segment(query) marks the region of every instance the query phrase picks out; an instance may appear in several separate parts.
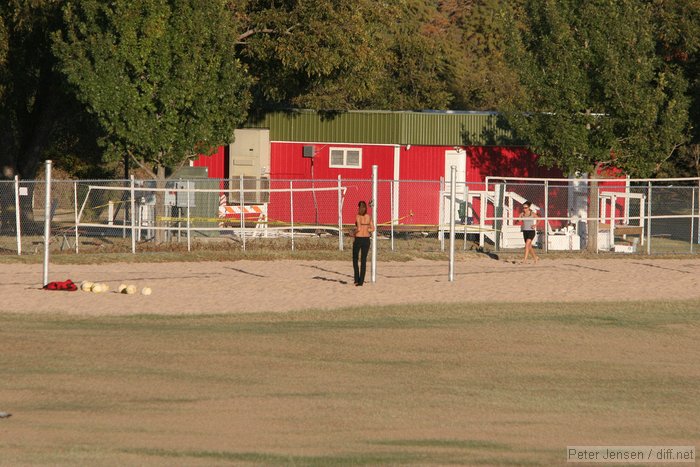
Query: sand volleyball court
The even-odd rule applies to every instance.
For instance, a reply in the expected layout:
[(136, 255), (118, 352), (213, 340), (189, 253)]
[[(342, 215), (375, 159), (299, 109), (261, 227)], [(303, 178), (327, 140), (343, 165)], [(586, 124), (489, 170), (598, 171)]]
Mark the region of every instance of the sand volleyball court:
[[(486, 258), (469, 258), (455, 262), (455, 282), (448, 282), (448, 262), (423, 260), (404, 262), (379, 262), (377, 266), (377, 283), (353, 287), (351, 261), (259, 261), (155, 263), (121, 263), (90, 265), (50, 265), (50, 280), (96, 281), (107, 283), (111, 291), (100, 294), (77, 292), (47, 291), (41, 289), (42, 265), (4, 264), (0, 288), (4, 311), (21, 313), (44, 312), (89, 315), (237, 313), (246, 312), (280, 312), (312, 308), (329, 309), (344, 307), (436, 302), (571, 302), (700, 299), (700, 259), (545, 259), (536, 264), (525, 265)], [(125, 295), (114, 292), (121, 283), (152, 287), (152, 296)]]

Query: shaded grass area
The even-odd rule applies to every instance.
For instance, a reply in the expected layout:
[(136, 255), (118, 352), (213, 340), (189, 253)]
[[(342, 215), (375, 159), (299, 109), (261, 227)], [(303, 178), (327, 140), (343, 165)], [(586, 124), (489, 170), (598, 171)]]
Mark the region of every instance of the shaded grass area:
[(513, 304), (424, 304), (335, 310), (230, 315), (82, 317), (0, 314), (3, 357), (0, 361), (0, 409), (13, 412), (13, 417), (0, 422), (3, 461), (13, 464), (109, 463), (144, 465), (398, 465), (547, 465), (563, 463), (566, 445), (693, 445), (700, 432), (700, 404), (697, 400), (700, 316), (699, 301), (667, 303)]
[(420, 463), (453, 463), (459, 460), (448, 454), (433, 455), (413, 453), (405, 451), (377, 453), (348, 453), (344, 455), (324, 455), (312, 456), (290, 455), (277, 455), (269, 453), (216, 451), (175, 451), (142, 449), (130, 452), (158, 458), (187, 459), (200, 459), (218, 461), (242, 462), (263, 465), (298, 465), (320, 467), (346, 465), (390, 465)]

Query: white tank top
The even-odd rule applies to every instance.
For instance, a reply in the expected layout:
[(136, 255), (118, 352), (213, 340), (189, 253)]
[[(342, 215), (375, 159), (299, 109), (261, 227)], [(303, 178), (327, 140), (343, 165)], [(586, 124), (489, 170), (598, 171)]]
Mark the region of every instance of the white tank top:
[(535, 223), (537, 218), (533, 215), (529, 216), (522, 216), (522, 230), (534, 230), (535, 226)]

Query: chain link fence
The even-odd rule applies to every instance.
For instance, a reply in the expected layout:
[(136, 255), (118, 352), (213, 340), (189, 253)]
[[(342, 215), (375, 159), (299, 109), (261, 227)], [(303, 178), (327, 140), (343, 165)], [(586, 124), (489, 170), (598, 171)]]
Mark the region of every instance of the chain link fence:
[(201, 246), (249, 249), (304, 249), (333, 250), (350, 248), (352, 229), (359, 201), (363, 200), (376, 210), (377, 248), (402, 252), (445, 252), (450, 226), (450, 211), (454, 208), (457, 249), (481, 248), (498, 252), (518, 251), (524, 247), (519, 218), (524, 201), (529, 201), (540, 218), (535, 245), (541, 252), (582, 251), (647, 254), (698, 253), (700, 208), (700, 185), (697, 178), (674, 181), (523, 179), (489, 178), (483, 183), (456, 183), (454, 200), (450, 194), (450, 184), (443, 181), (377, 180), (377, 199), (372, 199), (373, 181), (347, 179), (319, 180), (240, 179), (176, 179), (158, 184), (153, 180), (52, 180), (50, 206), (45, 206), (46, 182), (39, 180), (0, 181), (0, 254), (27, 255), (43, 253), (45, 215), (51, 220), (50, 247), (53, 251), (79, 252), (133, 252), (163, 249), (190, 250)]
[(502, 230), (499, 251), (523, 247), (523, 242), (518, 237), (522, 204), (529, 200), (540, 218), (536, 246), (544, 251), (580, 251), (653, 254), (675, 254), (696, 253), (699, 240), (698, 223), (700, 216), (700, 181), (696, 179), (641, 180), (627, 179), (524, 179), (487, 177), (486, 190), (495, 193), (502, 193), (501, 198), (493, 200), (496, 213), (490, 221)]

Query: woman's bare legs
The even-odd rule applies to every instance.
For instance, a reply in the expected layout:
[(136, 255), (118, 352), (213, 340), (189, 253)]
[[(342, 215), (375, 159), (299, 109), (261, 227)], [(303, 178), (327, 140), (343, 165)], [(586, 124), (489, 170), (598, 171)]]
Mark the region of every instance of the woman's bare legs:
[(534, 264), (535, 263), (537, 263), (539, 259), (536, 254), (532, 246), (532, 240), (528, 238), (525, 242), (525, 252), (524, 256), (523, 263), (526, 263), (530, 254), (532, 255)]

